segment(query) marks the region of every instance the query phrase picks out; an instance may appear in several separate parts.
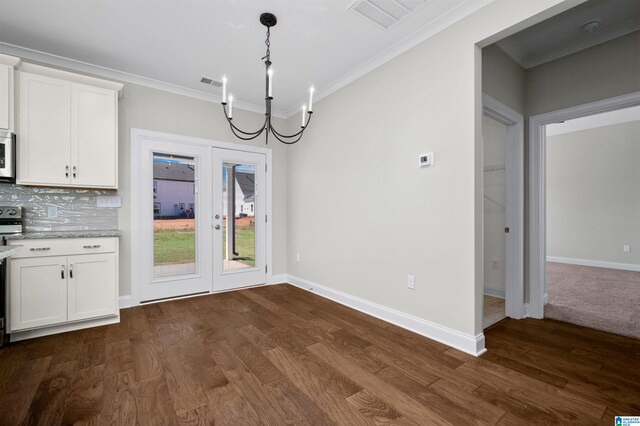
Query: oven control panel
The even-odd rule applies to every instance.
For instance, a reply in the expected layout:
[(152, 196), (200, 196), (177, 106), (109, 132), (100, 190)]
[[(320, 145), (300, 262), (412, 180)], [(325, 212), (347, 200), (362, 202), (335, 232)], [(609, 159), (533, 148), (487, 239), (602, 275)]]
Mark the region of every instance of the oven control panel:
[(21, 219), (22, 217), (22, 207), (14, 207), (10, 206), (6, 207), (0, 206), (0, 219), (10, 219), (12, 220), (17, 219)]

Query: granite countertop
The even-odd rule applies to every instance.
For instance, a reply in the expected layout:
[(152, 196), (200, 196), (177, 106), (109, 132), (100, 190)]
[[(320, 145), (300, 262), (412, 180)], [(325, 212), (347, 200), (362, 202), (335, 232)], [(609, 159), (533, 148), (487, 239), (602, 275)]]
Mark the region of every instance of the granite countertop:
[(120, 231), (115, 230), (113, 231), (75, 231), (53, 232), (26, 232), (19, 234), (12, 234), (4, 235), (5, 240), (43, 239), (66, 238), (88, 238), (111, 237), (120, 237)]
[(0, 260), (11, 256), (23, 249), (23, 246), (17, 246), (13, 245), (15, 246), (0, 246)]

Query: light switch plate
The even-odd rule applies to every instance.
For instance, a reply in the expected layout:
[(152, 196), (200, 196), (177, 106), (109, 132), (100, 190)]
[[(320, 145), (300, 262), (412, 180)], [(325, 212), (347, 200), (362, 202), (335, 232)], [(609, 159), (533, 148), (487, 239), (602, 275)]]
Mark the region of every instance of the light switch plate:
[(121, 196), (118, 195), (114, 196), (97, 196), (97, 207), (110, 208), (118, 208), (122, 207), (122, 201)]

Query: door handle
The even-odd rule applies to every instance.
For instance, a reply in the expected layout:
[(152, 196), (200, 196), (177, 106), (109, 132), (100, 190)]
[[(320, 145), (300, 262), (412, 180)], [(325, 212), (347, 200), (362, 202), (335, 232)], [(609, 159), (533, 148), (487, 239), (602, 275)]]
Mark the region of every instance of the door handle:
[(217, 230), (221, 229), (220, 228), (220, 225), (215, 225), (214, 229), (215, 228)]
[(218, 214), (216, 214), (214, 218), (216, 219), (220, 219), (220, 215)]
[(509, 227), (505, 227), (504, 229), (505, 233), (509, 233), (510, 232), (510, 228)]

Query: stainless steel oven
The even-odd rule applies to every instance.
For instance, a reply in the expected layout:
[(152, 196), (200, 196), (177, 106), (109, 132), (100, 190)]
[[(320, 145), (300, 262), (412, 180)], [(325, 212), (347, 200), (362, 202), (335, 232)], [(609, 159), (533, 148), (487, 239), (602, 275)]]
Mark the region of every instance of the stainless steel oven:
[[(16, 206), (0, 206), (0, 245), (6, 245), (6, 240), (4, 235), (22, 233), (23, 229), (23, 208)], [(0, 259), (0, 348), (6, 345), (9, 341), (9, 336), (6, 331), (7, 321), (7, 299), (6, 301), (7, 280), (6, 259)]]
[(16, 178), (16, 135), (12, 133), (2, 130), (0, 130), (0, 182), (9, 182), (14, 183)]

